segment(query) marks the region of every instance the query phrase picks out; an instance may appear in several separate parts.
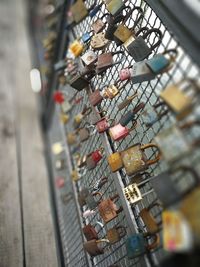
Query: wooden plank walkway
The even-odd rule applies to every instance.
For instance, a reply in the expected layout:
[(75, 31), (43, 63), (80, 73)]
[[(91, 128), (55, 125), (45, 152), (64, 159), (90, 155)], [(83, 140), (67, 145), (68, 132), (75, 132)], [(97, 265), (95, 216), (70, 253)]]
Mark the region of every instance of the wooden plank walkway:
[(0, 68), (1, 72), (0, 77), (0, 143), (1, 147), (0, 152), (0, 267), (54, 267), (58, 266), (56, 253), (54, 231), (50, 208), (47, 172), (43, 152), (43, 148), (38, 119), (37, 104), (35, 96), (31, 91), (29, 79), (29, 72), (31, 68), (27, 35), (25, 25), (25, 9), (23, 5), (23, 0), (5, 0), (0, 2)]

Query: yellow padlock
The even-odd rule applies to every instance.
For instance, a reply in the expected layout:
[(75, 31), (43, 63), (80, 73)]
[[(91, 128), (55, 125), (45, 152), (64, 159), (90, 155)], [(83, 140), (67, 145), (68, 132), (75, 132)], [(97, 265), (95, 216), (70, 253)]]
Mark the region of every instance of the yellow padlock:
[(69, 115), (62, 113), (60, 115), (60, 121), (64, 124), (66, 124), (69, 120)]
[(130, 38), (133, 33), (133, 32), (124, 25), (122, 24), (118, 25), (118, 26), (115, 32), (114, 31), (114, 36), (118, 38), (118, 39), (124, 43), (125, 42)]
[(113, 173), (114, 172), (115, 172), (121, 169), (122, 167), (123, 169), (123, 163), (119, 152), (116, 152), (114, 153), (110, 155), (109, 155), (107, 159), (110, 167)]
[(76, 144), (77, 140), (77, 135), (76, 134), (72, 132), (73, 133), (68, 133), (67, 136), (67, 141), (69, 145), (71, 145)]
[(112, 99), (117, 95), (119, 94), (119, 90), (115, 85), (111, 85), (105, 89), (103, 93), (103, 97), (106, 98)]
[(80, 56), (84, 49), (84, 45), (82, 44), (77, 40), (75, 40), (69, 47), (70, 51), (72, 52), (75, 57), (76, 57)]
[(160, 96), (167, 104), (172, 110), (175, 114), (178, 120), (179, 119), (180, 120), (187, 116), (192, 110), (193, 105), (192, 104), (192, 97), (187, 94), (179, 86), (184, 82), (181, 82), (176, 85), (172, 85), (168, 87), (163, 91), (160, 94)]
[(78, 172), (75, 170), (74, 169), (71, 173), (71, 177), (74, 182), (75, 182), (80, 179)]
[(80, 124), (82, 120), (84, 117), (85, 116), (81, 113), (80, 113), (78, 114), (74, 117), (74, 119), (75, 123)]

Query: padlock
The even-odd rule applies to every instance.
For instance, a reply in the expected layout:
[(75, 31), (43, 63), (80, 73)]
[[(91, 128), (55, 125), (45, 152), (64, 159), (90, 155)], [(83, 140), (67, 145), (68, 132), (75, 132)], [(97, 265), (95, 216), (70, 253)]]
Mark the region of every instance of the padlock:
[[(182, 197), (187, 197), (194, 188), (199, 186), (200, 179), (198, 173), (192, 168), (186, 165), (181, 165), (178, 167), (173, 169), (169, 169), (166, 171), (150, 179), (149, 179), (151, 184), (153, 187), (159, 200), (160, 200), (164, 207), (166, 207), (170, 206), (179, 202), (184, 198)], [(178, 177), (182, 178), (184, 175), (188, 175), (192, 178), (190, 187), (186, 188), (182, 188), (175, 182), (179, 180), (174, 180), (174, 177)]]
[(92, 18), (99, 12), (103, 4), (103, 3), (98, 4), (98, 6), (95, 2), (95, 6), (94, 4), (91, 10), (90, 8), (89, 16)]
[(154, 55), (152, 58), (147, 60), (146, 63), (147, 67), (149, 67), (151, 71), (155, 74), (159, 74), (164, 72), (167, 71), (173, 67), (173, 64), (178, 54), (177, 50), (175, 49), (170, 49), (165, 51), (161, 54)]
[[(154, 28), (149, 30), (142, 36), (137, 36), (133, 42), (132, 42), (128, 45), (126, 44), (125, 46), (127, 50), (127, 51), (133, 58), (136, 62), (142, 61), (143, 60), (149, 56), (155, 48), (159, 46), (162, 40), (162, 34), (160, 30), (158, 29), (154, 29)], [(146, 43), (145, 40), (151, 33), (154, 33), (158, 35), (158, 41), (149, 47)], [(128, 38), (127, 42), (129, 40)]]
[(70, 10), (72, 13), (74, 21), (77, 23), (81, 22), (88, 14), (88, 11), (83, 1), (84, 0), (78, 0), (71, 6)]
[(78, 201), (80, 206), (83, 207), (85, 204), (86, 206), (86, 198), (89, 194), (90, 193), (88, 188), (83, 188), (79, 191), (78, 196)]
[(97, 113), (96, 109), (94, 109), (90, 116), (90, 119), (89, 120), (92, 125), (96, 125), (102, 118), (106, 116), (107, 112), (104, 110), (102, 110), (98, 112)]
[(74, 40), (72, 44), (69, 45), (69, 49), (74, 56), (77, 57), (81, 55), (84, 49), (84, 45), (78, 40)]
[[(110, 123), (111, 125), (114, 120), (110, 119), (109, 120), (106, 118), (102, 118), (101, 120), (97, 122), (96, 127), (97, 131), (100, 133), (102, 133), (106, 131), (110, 128)], [(109, 122), (110, 120), (111, 122), (111, 123)]]
[(81, 58), (86, 65), (90, 65), (95, 63), (97, 60), (97, 56), (92, 50), (88, 50), (82, 57), (81, 55)]
[(56, 170), (58, 170), (59, 171), (64, 169), (65, 167), (65, 160), (61, 159), (62, 160), (56, 160), (55, 165)]
[(100, 199), (97, 201), (95, 198), (96, 195), (99, 195), (101, 199), (102, 195), (100, 192), (96, 192), (94, 193), (89, 193), (86, 198), (85, 200), (86, 202), (87, 207), (91, 210), (93, 210), (98, 206)]
[(86, 165), (88, 170), (91, 170), (95, 168), (100, 160), (102, 159), (103, 155), (104, 148), (103, 147), (91, 153), (87, 156)]
[(184, 156), (185, 156), (191, 152), (192, 152), (192, 144), (189, 143), (185, 137), (183, 132), (179, 127), (173, 126), (171, 127), (166, 129), (162, 131), (155, 137), (155, 141), (158, 146), (159, 146), (161, 151), (164, 158), (169, 164), (173, 164), (178, 160)]
[(154, 104), (155, 105), (149, 107), (149, 108), (144, 110), (141, 115), (142, 117), (142, 119), (146, 127), (150, 127), (164, 116), (168, 113), (168, 111), (165, 107), (160, 111), (158, 112), (157, 110), (158, 108), (163, 106), (164, 103), (162, 102), (158, 102), (160, 103)]
[(108, 243), (110, 242), (106, 239), (102, 239), (98, 240), (95, 239), (88, 241), (83, 244), (84, 249), (91, 255), (89, 256), (95, 256), (100, 255), (104, 253), (104, 249), (99, 247), (98, 244), (101, 243)]
[(138, 96), (138, 94), (136, 93), (132, 94), (134, 95), (129, 96), (125, 99), (119, 104), (118, 105), (118, 109), (121, 110), (130, 105), (134, 98)]
[[(132, 34), (134, 34), (135, 27), (140, 23), (144, 16), (144, 14), (143, 9), (139, 6), (134, 6), (134, 7), (128, 14), (128, 16), (126, 16), (124, 21), (123, 22), (123, 23), (118, 25), (116, 31), (114, 32), (115, 40), (118, 46), (125, 42), (130, 38)], [(132, 15), (135, 10), (137, 10), (138, 11), (136, 16), (137, 20), (134, 20), (134, 24), (132, 28), (129, 29), (125, 24), (125, 23), (130, 17), (131, 16), (132, 18)], [(140, 14), (140, 15), (137, 19), (138, 14)]]
[[(196, 94), (199, 90), (198, 86), (197, 85), (194, 80), (183, 80), (181, 81), (175, 85), (168, 86), (165, 90), (160, 93), (160, 96), (170, 108), (174, 113), (177, 119), (180, 120), (184, 118), (189, 115), (192, 111), (193, 107), (193, 101), (195, 98)], [(193, 96), (190, 94), (193, 93)]]
[(146, 62), (147, 61), (142, 61), (140, 62), (134, 63), (131, 70), (131, 80), (133, 84), (145, 82), (143, 81), (150, 81), (156, 78), (156, 74), (155, 74), (147, 67)]
[[(108, 23), (105, 33), (105, 38), (111, 41), (115, 40), (114, 39), (114, 33), (117, 27), (117, 23), (122, 22), (120, 21), (124, 20), (125, 16), (122, 13), (118, 14), (119, 15), (113, 17), (112, 15), (108, 16), (107, 19), (107, 25)], [(125, 8), (129, 8), (128, 6)]]
[[(126, 243), (127, 256), (129, 259), (133, 259), (146, 253), (147, 252), (157, 248), (158, 247), (160, 243), (160, 239), (159, 234), (141, 233), (137, 233), (132, 235), (127, 238)], [(151, 244), (147, 243), (146, 239), (147, 237), (151, 237)]]
[(118, 14), (116, 13), (119, 13), (124, 8), (124, 4), (122, 0), (110, 0), (110, 1), (106, 3), (106, 7), (109, 12), (114, 16)]
[(101, 103), (101, 102), (103, 99), (103, 97), (101, 91), (98, 89), (93, 92), (89, 94), (89, 99), (90, 103), (92, 106), (96, 106)]
[(103, 97), (106, 98), (112, 99), (119, 94), (119, 90), (115, 85), (111, 85), (109, 86), (105, 89), (104, 89), (102, 93), (103, 93)]
[(106, 236), (110, 243), (113, 244), (121, 240), (126, 234), (126, 228), (124, 226), (120, 226), (121, 225), (111, 228), (107, 231), (107, 235)]
[(110, 167), (113, 173), (114, 172), (115, 172), (121, 169), (122, 167), (123, 169), (123, 164), (121, 156), (119, 152), (116, 152), (114, 153), (110, 155), (109, 155), (107, 159)]
[(99, 50), (104, 48), (108, 45), (109, 41), (109, 40), (105, 38), (105, 33), (103, 32), (99, 32), (101, 33), (98, 33), (92, 36), (90, 44), (93, 49)]
[(129, 135), (131, 130), (135, 129), (135, 124), (132, 128), (128, 129), (129, 128), (122, 126), (119, 122), (118, 124), (114, 126), (109, 129), (109, 134), (111, 138), (115, 141), (118, 141), (124, 138), (128, 135)]
[(94, 32), (94, 33), (98, 33), (102, 31), (106, 26), (106, 23), (103, 22), (103, 18), (109, 15), (109, 13), (106, 13), (104, 14), (94, 22), (93, 21), (92, 28)]
[[(129, 45), (130, 45), (135, 41), (136, 37), (140, 35), (141, 33), (141, 37), (142, 36), (149, 31), (149, 28), (147, 27), (143, 27), (141, 28), (137, 31), (138, 32), (133, 31), (131, 36), (123, 43), (122, 43), (124, 48), (127, 50), (128, 50)], [(116, 37), (115, 40), (116, 42)]]
[(60, 116), (60, 121), (64, 124), (68, 123), (70, 118), (69, 115), (61, 113)]
[(194, 246), (194, 233), (193, 233), (191, 228), (187, 221), (181, 212), (177, 210), (166, 210), (162, 212), (163, 229), (162, 234), (163, 246), (164, 250), (175, 253), (176, 252), (181, 253), (186, 252), (190, 252)]
[(82, 33), (84, 34), (81, 36), (81, 38), (82, 42), (86, 44), (87, 42), (88, 44), (88, 40), (89, 42), (92, 36), (91, 33), (93, 32), (91, 31), (89, 32)]
[(65, 183), (65, 181), (63, 177), (57, 177), (56, 180), (56, 187), (58, 188), (60, 188), (64, 187)]
[(119, 75), (120, 80), (122, 81), (131, 79), (132, 75), (133, 76), (131, 72), (131, 68), (127, 68), (120, 70)]
[(54, 155), (58, 155), (62, 153), (64, 151), (64, 147), (62, 143), (61, 142), (57, 142), (51, 145), (53, 146), (50, 148), (52, 148), (52, 152)]
[[(132, 175), (136, 173), (144, 170), (148, 168), (149, 166), (158, 162), (161, 156), (161, 153), (157, 145), (155, 144), (150, 143), (145, 145), (142, 145), (138, 143), (125, 150), (121, 152), (120, 153), (124, 167), (128, 176)], [(148, 148), (156, 148), (158, 153), (157, 154), (154, 159), (148, 160), (144, 152), (145, 148), (146, 150)]]
[(60, 104), (62, 104), (65, 100), (65, 93), (62, 91), (56, 91), (55, 93), (54, 91), (53, 98), (54, 102)]
[(92, 110), (91, 107), (88, 107), (85, 105), (82, 111), (83, 112), (81, 112), (76, 115), (75, 115), (73, 124), (74, 128), (78, 128), (85, 117), (89, 115), (90, 114)]
[(96, 133), (96, 131), (95, 126), (91, 125), (86, 125), (84, 128), (80, 128), (78, 132), (79, 136), (80, 143), (81, 142), (83, 142), (89, 139), (89, 137), (90, 137)]
[(72, 107), (71, 102), (70, 104), (69, 100), (65, 99), (65, 101), (61, 104), (61, 108), (63, 113), (67, 113), (71, 111)]
[(77, 137), (76, 132), (70, 132), (72, 133), (68, 133), (67, 136), (67, 141), (69, 145), (73, 145), (77, 143)]
[(94, 226), (90, 224), (87, 225), (82, 228), (84, 235), (85, 236), (87, 241), (89, 241), (93, 239), (97, 239), (96, 240), (98, 239), (98, 234), (95, 228), (96, 225), (100, 226), (102, 231), (104, 229), (104, 225), (102, 223), (97, 221), (98, 222), (95, 222)]
[(120, 196), (116, 195), (112, 197), (101, 201), (98, 206), (99, 213), (105, 223), (107, 223), (109, 222), (118, 216), (118, 214), (122, 211), (122, 207), (117, 207), (114, 201), (116, 201), (119, 197)]
[(135, 116), (139, 111), (145, 107), (145, 103), (143, 102), (142, 102), (136, 106), (133, 110), (129, 110), (128, 112), (123, 115), (119, 121), (119, 125), (120, 123), (123, 127), (124, 126), (128, 125), (129, 122), (134, 120)]
[(96, 69), (97, 73), (101, 73), (103, 69), (104, 72), (107, 68), (108, 68), (121, 63), (123, 59), (119, 60), (115, 62), (114, 63), (113, 56), (116, 55), (120, 54), (124, 55), (124, 52), (122, 51), (115, 51), (117, 52), (112, 52), (104, 53), (98, 56), (97, 64)]
[(69, 82), (70, 85), (75, 89), (79, 91), (80, 91), (85, 88), (88, 87), (89, 83), (89, 82), (84, 76), (84, 75), (79, 74), (81, 73), (77, 73)]
[(156, 201), (148, 206), (148, 208), (142, 208), (144, 209), (140, 210), (139, 215), (143, 222), (144, 222), (147, 232), (151, 234), (157, 233), (159, 230), (159, 224), (154, 217), (150, 212), (154, 207), (157, 207), (162, 208), (162, 205)]

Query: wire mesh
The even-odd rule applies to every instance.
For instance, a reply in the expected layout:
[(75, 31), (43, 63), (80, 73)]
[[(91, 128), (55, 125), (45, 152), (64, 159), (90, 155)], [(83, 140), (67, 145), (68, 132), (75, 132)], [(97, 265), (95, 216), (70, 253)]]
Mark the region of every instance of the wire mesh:
[[(113, 245), (106, 248), (104, 254), (94, 257), (90, 257), (88, 262), (83, 246), (82, 226), (89, 223), (94, 225), (96, 221), (103, 221), (97, 211), (89, 217), (83, 218), (82, 214), (87, 208), (86, 206), (77, 208), (75, 202), (77, 202), (77, 196), (71, 199), (67, 204), (63, 204), (60, 197), (62, 193), (69, 194), (78, 194), (81, 189), (90, 187), (101, 178), (105, 176), (108, 177), (108, 181), (101, 189), (102, 199), (106, 199), (118, 193), (115, 182), (116, 176), (111, 172), (106, 159), (106, 154), (95, 169), (86, 172), (76, 183), (74, 188), (70, 177), (71, 169), (68, 167), (58, 173), (56, 170), (55, 177), (61, 175), (65, 176), (66, 182), (65, 187), (57, 191), (57, 205), (59, 213), (59, 221), (66, 266), (92, 266), (105, 267), (114, 264), (118, 266), (151, 266), (158, 265), (164, 259), (167, 254), (163, 249), (161, 245), (154, 251), (147, 253), (147, 258), (144, 262), (144, 256), (132, 260), (128, 259), (125, 244), (126, 238), (132, 231), (126, 217), (126, 213), (123, 211), (113, 220), (104, 226), (106, 230), (117, 225), (122, 225), (126, 227), (127, 233), (120, 241)], [(145, 102), (145, 108), (152, 107), (159, 99), (159, 93), (169, 85), (174, 84), (184, 79), (199, 77), (199, 68), (193, 63), (188, 54), (183, 48), (170, 29), (163, 25), (162, 20), (151, 8), (145, 1), (137, 0), (130, 1), (126, 1), (126, 5), (132, 8), (134, 5), (143, 7), (145, 15), (140, 25), (136, 26), (136, 31), (141, 27), (158, 28), (162, 31), (163, 37), (161, 45), (153, 51), (151, 56), (169, 49), (177, 48), (178, 54), (173, 66), (169, 71), (158, 76), (152, 81), (133, 84), (131, 81), (125, 85), (123, 91), (112, 100), (104, 99), (98, 107), (98, 111), (103, 110), (107, 112), (106, 117), (111, 118), (118, 122), (121, 117), (129, 110), (134, 108), (138, 103)], [(112, 151), (122, 151), (136, 143), (147, 144), (153, 142), (155, 137), (159, 133), (175, 123), (176, 119), (170, 111), (148, 129), (144, 123), (143, 118), (140, 113), (136, 116), (137, 122), (137, 127), (125, 138), (117, 142), (112, 141), (107, 133), (100, 134), (96, 133), (80, 145), (78, 152), (81, 155), (86, 155), (105, 145), (105, 140), (107, 140)], [(74, 116), (82, 111), (85, 104), (89, 105), (88, 92), (84, 90), (77, 94), (83, 97), (82, 101), (78, 104), (74, 104), (70, 114), (70, 120), (63, 128), (60, 124), (58, 115), (60, 111), (56, 109), (50, 133), (51, 144), (61, 140), (66, 146), (66, 137), (68, 133), (73, 132), (73, 120)], [(90, 90), (100, 89), (107, 84), (113, 84), (118, 78), (119, 70), (132, 65), (134, 62), (133, 58), (129, 56), (123, 46), (118, 47), (113, 41), (105, 48), (105, 52), (112, 51), (114, 52), (123, 50), (126, 56), (120, 63), (110, 68), (101, 76), (95, 76), (91, 81)], [(131, 207), (134, 218), (135, 232), (145, 232), (146, 228), (142, 220), (139, 215), (141, 209), (150, 205), (158, 200), (156, 194), (152, 189), (151, 182), (147, 182), (141, 189), (141, 193), (147, 193), (141, 202)], [(73, 28), (71, 36), (71, 42), (83, 34), (91, 30), (91, 24), (98, 18), (107, 12), (104, 3), (102, 7), (95, 18), (90, 18), (89, 16)], [(191, 165), (199, 171), (198, 163), (200, 156), (198, 149), (193, 149), (191, 155), (180, 160), (182, 164)], [(147, 171), (151, 177), (161, 173), (167, 169), (168, 165), (163, 158), (157, 164), (150, 166)], [(175, 186), (187, 188), (191, 186), (193, 181), (189, 174), (185, 174), (175, 180)], [(118, 110), (118, 104), (131, 95), (137, 92), (137, 96), (128, 107), (122, 110)], [(161, 222), (162, 208), (155, 206), (151, 211), (157, 222)], [(127, 186), (131, 181), (130, 177), (126, 175), (126, 172), (122, 169), (119, 173), (124, 186)], [(60, 89), (65, 90), (69, 97), (72, 97), (76, 91), (68, 85), (60, 86)], [(199, 129), (195, 127), (195, 130), (185, 134), (187, 138), (192, 140), (199, 135)], [(75, 146), (69, 146), (71, 157), (66, 159), (71, 161), (73, 169), (76, 165), (73, 155)], [(152, 159), (155, 155), (156, 151), (150, 148), (145, 152), (148, 158)], [(129, 27), (133, 26), (134, 21), (132, 16), (125, 24)], [(86, 122), (90, 123), (92, 114), (86, 117), (81, 125), (82, 127)], [(88, 8), (94, 2), (90, 0), (85, 3)], [(116, 202), (116, 206), (122, 206), (121, 199)], [(146, 42), (150, 44), (153, 40), (149, 37)], [(121, 60), (121, 56), (116, 56), (116, 60)], [(102, 231), (99, 231), (99, 236), (103, 237)], [(61, 158), (68, 156), (60, 154)], [(97, 5), (101, 2), (97, 0)], [(162, 225), (159, 230), (162, 231)], [(198, 104), (196, 101), (196, 108)]]

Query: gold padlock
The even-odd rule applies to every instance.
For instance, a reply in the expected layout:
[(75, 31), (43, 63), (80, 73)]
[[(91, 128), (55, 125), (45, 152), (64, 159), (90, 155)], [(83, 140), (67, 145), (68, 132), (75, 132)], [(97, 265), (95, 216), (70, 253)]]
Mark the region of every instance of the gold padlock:
[(80, 179), (80, 178), (79, 174), (77, 170), (73, 170), (71, 173), (71, 177), (73, 181), (76, 181)]
[(71, 145), (76, 144), (77, 140), (77, 136), (76, 133), (71, 132), (73, 133), (68, 133), (67, 136), (67, 141), (69, 145)]
[(70, 51), (72, 52), (75, 57), (76, 57), (80, 56), (84, 49), (84, 45), (77, 40), (75, 40), (69, 47)]
[(115, 15), (123, 8), (124, 4), (122, 0), (108, 0), (110, 1), (106, 1), (107, 10), (113, 15)]
[(119, 94), (119, 89), (114, 85), (110, 85), (110, 86), (106, 88), (103, 92), (103, 97), (106, 98), (112, 99), (117, 95)]
[(133, 34), (131, 30), (126, 27), (125, 25), (121, 24), (119, 25), (118, 26), (115, 32), (114, 31), (114, 36), (118, 38), (118, 39), (124, 43), (125, 42), (130, 38), (132, 34)]
[(114, 153), (110, 155), (109, 155), (107, 159), (110, 167), (113, 173), (114, 172), (115, 172), (121, 169), (122, 167), (123, 169), (123, 163), (119, 152), (116, 152)]
[(192, 106), (193, 101), (191, 100), (193, 100), (191, 96), (187, 95), (181, 87), (182, 85), (185, 86), (185, 85), (188, 87), (185, 87), (186, 90), (195, 88), (191, 86), (189, 87), (188, 81), (181, 81), (176, 85), (172, 85), (168, 87), (163, 91), (160, 94), (160, 96), (174, 112), (178, 120), (179, 119), (180, 120), (187, 116), (192, 111), (193, 105)]
[(88, 11), (83, 1), (84, 0), (77, 0), (71, 7), (70, 12), (71, 10), (74, 19), (76, 23), (78, 23), (84, 19), (88, 14)]
[(64, 124), (66, 124), (69, 120), (69, 115), (62, 113), (60, 115), (60, 121)]

